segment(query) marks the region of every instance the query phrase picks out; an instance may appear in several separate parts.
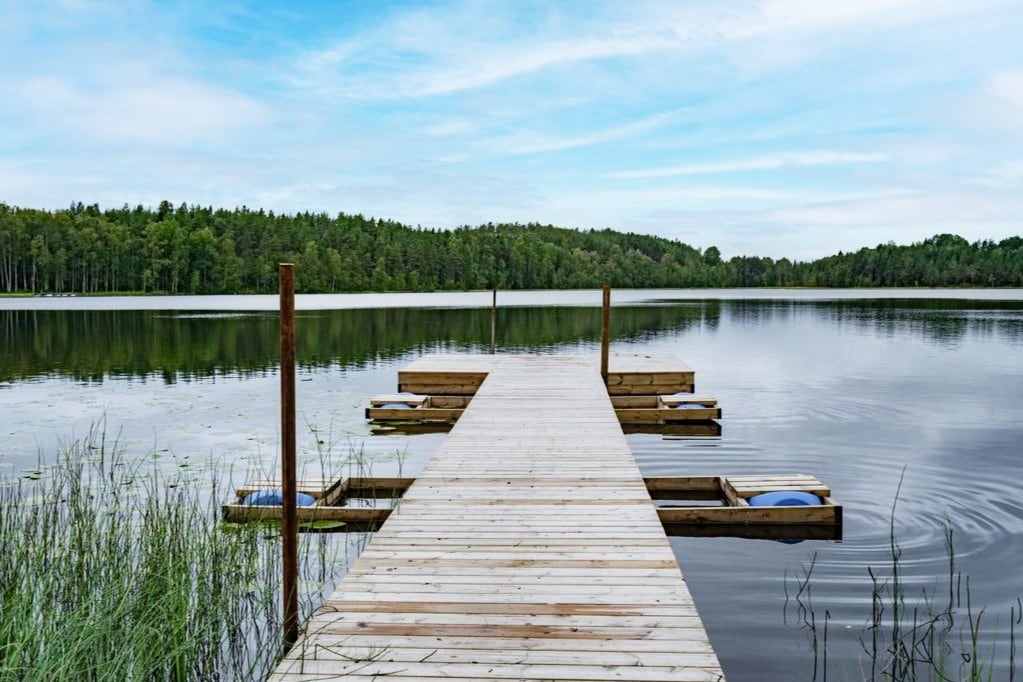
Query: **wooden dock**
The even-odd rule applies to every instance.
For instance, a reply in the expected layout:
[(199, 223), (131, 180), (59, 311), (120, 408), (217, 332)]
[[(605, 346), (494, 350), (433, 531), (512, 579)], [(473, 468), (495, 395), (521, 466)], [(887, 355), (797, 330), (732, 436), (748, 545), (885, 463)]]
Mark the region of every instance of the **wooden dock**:
[(692, 371), (678, 367), (653, 367), (650, 381), (638, 389), (613, 365), (606, 387), (593, 358), (493, 355), (421, 360), (400, 374), (401, 389), (430, 394), (470, 393), (475, 395), (442, 444), (297, 643), (270, 679), (278, 681), (378, 678), (399, 682), (424, 682), (438, 678), (469, 680), (586, 680), (705, 681), (725, 679), (608, 395), (670, 393), (680, 384), (692, 389)]

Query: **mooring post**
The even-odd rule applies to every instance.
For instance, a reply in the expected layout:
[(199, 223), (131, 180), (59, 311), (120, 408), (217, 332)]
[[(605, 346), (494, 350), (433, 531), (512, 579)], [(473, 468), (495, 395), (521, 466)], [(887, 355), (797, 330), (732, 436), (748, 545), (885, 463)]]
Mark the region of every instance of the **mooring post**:
[(497, 288), (495, 287), (492, 293), (491, 328), (491, 334), (490, 353), (495, 355), (496, 349), (496, 334), (497, 312)]
[(603, 288), (602, 314), (601, 323), (601, 375), (606, 385), (608, 377), (610, 333), (610, 285), (605, 284)]
[(298, 639), (299, 622), (298, 607), (298, 533), (296, 513), (296, 429), (294, 264), (281, 263), (279, 268), (281, 427), (282, 512), (282, 585), (285, 647), (290, 648)]

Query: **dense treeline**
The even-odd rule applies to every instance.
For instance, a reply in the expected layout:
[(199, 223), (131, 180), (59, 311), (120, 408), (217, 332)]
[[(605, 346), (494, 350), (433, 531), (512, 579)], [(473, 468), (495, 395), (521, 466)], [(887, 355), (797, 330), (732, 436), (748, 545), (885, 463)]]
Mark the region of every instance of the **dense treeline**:
[(716, 246), (701, 251), (675, 240), (605, 230), (578, 231), (539, 225), (487, 225), (448, 231), (411, 228), (396, 222), (342, 214), (335, 217), (310, 213), (283, 215), (243, 208), (230, 210), (163, 203), (155, 210), (140, 207), (105, 210), (79, 203), (57, 212), (0, 205), (0, 290), (51, 293), (150, 292), (208, 294), (274, 292), (277, 262), (292, 261), (299, 267), (298, 287), (304, 292), (465, 290), (495, 287), (504, 289), (591, 288), (607, 282), (617, 287), (880, 286), (1023, 286), (1023, 238), (971, 243), (955, 235), (940, 235), (911, 246), (882, 245), (804, 263), (744, 256), (723, 260)]

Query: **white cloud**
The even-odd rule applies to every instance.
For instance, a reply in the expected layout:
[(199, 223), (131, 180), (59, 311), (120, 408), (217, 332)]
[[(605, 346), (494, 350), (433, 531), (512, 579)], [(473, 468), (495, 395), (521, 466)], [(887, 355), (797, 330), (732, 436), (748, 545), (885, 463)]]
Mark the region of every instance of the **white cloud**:
[(762, 0), (754, 11), (724, 24), (721, 31), (725, 37), (734, 39), (754, 37), (796, 31), (819, 31), (836, 28), (847, 29), (853, 26), (867, 23), (876, 28), (880, 23), (910, 22), (934, 16), (936, 12), (955, 7), (957, 3), (942, 2), (933, 0), (859, 0), (853, 3), (842, 0)]
[[(1023, 160), (1015, 160), (1000, 163), (988, 169), (978, 177), (973, 180), (972, 184), (980, 185), (997, 188), (1013, 188), (1018, 189), (1023, 187)], [(1021, 217), (1021, 226), (1023, 226), (1023, 217)]]
[(974, 128), (974, 134), (992, 138), (1003, 149), (1013, 142), (1006, 135), (1013, 138), (1023, 135), (1023, 70), (1013, 69), (1002, 69), (989, 72), (979, 83), (975, 89), (963, 98), (956, 110), (961, 119)]
[[(869, 32), (912, 25), (962, 13), (980, 11), (984, 6), (1004, 4), (1004, 0), (860, 0), (764, 0), (753, 4), (687, 6), (680, 3), (649, 2), (631, 4), (627, 13), (594, 4), (586, 16), (574, 19), (570, 32), (559, 19), (559, 11), (549, 8), (527, 22), (505, 10), (469, 2), (454, 5), (444, 16), (419, 8), (392, 15), (389, 20), (361, 34), (305, 53), (298, 61), (292, 83), (329, 96), (340, 94), (351, 99), (383, 99), (443, 96), (481, 88), (546, 70), (609, 59), (648, 57), (665, 60), (664, 54), (716, 50), (760, 68), (782, 66), (834, 48), (836, 39), (848, 41)], [(519, 29), (510, 34), (506, 24)]]
[(1023, 214), (1023, 198), (1009, 192), (995, 193), (960, 191), (915, 191), (893, 190), (844, 199), (785, 203), (745, 210), (714, 208), (703, 210), (652, 206), (648, 213), (631, 212), (615, 223), (621, 228), (673, 237), (700, 246), (717, 245), (726, 256), (746, 254), (807, 259), (885, 242), (908, 243), (946, 232), (959, 234), (970, 240), (1000, 238), (1019, 233), (1019, 216)]
[(880, 154), (825, 151), (808, 151), (762, 156), (739, 160), (684, 165), (669, 167), (616, 172), (610, 173), (608, 177), (625, 178), (655, 178), (688, 175), (714, 174), (755, 170), (770, 170), (793, 166), (823, 166), (881, 162), (887, 160), (888, 156)]
[(231, 90), (181, 78), (147, 76), (137, 80), (105, 84), (101, 87), (86, 89), (59, 78), (34, 78), (16, 87), (24, 102), (35, 110), (37, 116), (50, 126), (86, 136), (92, 141), (123, 140), (175, 145), (200, 140), (209, 141), (234, 132), (240, 128), (263, 124), (273, 118), (267, 107), (251, 98)]
[(526, 43), (500, 49), (500, 54), (480, 59), (467, 59), (457, 66), (423, 71), (410, 77), (397, 92), (406, 96), (443, 95), (494, 84), (503, 80), (563, 64), (604, 58), (633, 56), (678, 47), (680, 42), (676, 36), (659, 31), (655, 33), (642, 33), (630, 35), (585, 38), (533, 44)]
[(990, 78), (989, 85), (989, 91), (996, 98), (1023, 113), (1023, 70), (1005, 71), (997, 73)]
[(522, 155), (581, 147), (633, 137), (655, 130), (673, 121), (677, 117), (672, 113), (661, 113), (628, 123), (599, 130), (576, 135), (566, 134), (548, 134), (526, 131), (504, 138), (488, 141), (485, 146), (488, 150), (509, 155)]

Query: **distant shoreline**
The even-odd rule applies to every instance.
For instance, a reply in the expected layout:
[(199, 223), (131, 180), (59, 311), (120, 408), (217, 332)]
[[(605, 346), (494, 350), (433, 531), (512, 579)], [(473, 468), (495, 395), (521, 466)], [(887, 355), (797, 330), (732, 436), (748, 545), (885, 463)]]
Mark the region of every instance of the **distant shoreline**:
[[(897, 301), (960, 301), (959, 307), (1023, 304), (1023, 288), (749, 288), (688, 289), (612, 289), (612, 306), (617, 307), (708, 305), (751, 302), (790, 304), (814, 303), (898, 305)], [(278, 310), (279, 300), (276, 294), (196, 295), (115, 295), (55, 297), (35, 296), (0, 297), (0, 311), (26, 312), (57, 311), (73, 312), (114, 311), (189, 312), (203, 314), (273, 314)], [(396, 309), (489, 309), (492, 303), (491, 290), (389, 293), (372, 292), (343, 294), (297, 294), (295, 307), (301, 312), (341, 310)], [(599, 308), (602, 293), (596, 289), (569, 290), (498, 290), (498, 309), (560, 307)]]
[[(662, 288), (640, 287), (613, 287), (614, 291), (733, 291), (769, 291), (834, 292), (883, 291), (1023, 291), (1023, 287), (1013, 286), (938, 286), (934, 287), (920, 286), (915, 287), (899, 286), (820, 287), (802, 286), (775, 286), (709, 287), (666, 287)], [(277, 296), (276, 292), (207, 293), (201, 294), (127, 291), (123, 292), (67, 293), (36, 293), (20, 292), (0, 292), (0, 299), (98, 299), (120, 297), (159, 298), (202, 298), (256, 296)], [(329, 291), (299, 292), (300, 296), (417, 295), (430, 295), (488, 293), (493, 289), (462, 289), (421, 291), (399, 290), (375, 291)], [(498, 289), (499, 293), (565, 292), (596, 291), (591, 287), (546, 289)]]

